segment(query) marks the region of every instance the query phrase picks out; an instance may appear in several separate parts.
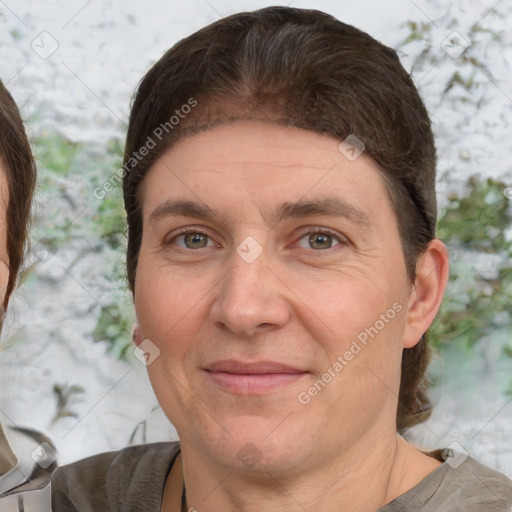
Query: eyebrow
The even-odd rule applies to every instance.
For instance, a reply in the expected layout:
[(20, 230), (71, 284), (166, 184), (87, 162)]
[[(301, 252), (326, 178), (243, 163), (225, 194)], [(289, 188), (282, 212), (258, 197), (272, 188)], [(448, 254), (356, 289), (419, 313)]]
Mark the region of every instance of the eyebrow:
[(168, 200), (156, 207), (151, 214), (149, 220), (150, 224), (169, 216), (174, 216), (195, 217), (209, 219), (219, 216), (214, 210), (203, 204), (187, 200)]
[[(363, 228), (370, 228), (372, 224), (366, 212), (356, 206), (345, 201), (338, 197), (326, 197), (321, 199), (311, 200), (300, 200), (296, 202), (284, 202), (269, 216), (263, 216), (269, 224), (277, 223), (287, 219), (302, 218), (314, 216), (329, 216), (345, 218)], [(156, 207), (150, 215), (149, 224), (170, 216), (177, 216), (201, 218), (210, 220), (227, 218), (218, 212), (204, 204), (188, 200), (168, 200)]]
[(313, 216), (329, 216), (345, 218), (357, 225), (367, 228), (371, 227), (371, 223), (369, 218), (365, 211), (354, 205), (350, 204), (338, 197), (327, 197), (316, 200), (292, 202), (286, 202), (279, 206), (277, 212), (274, 216), (277, 222), (291, 218), (301, 218)]

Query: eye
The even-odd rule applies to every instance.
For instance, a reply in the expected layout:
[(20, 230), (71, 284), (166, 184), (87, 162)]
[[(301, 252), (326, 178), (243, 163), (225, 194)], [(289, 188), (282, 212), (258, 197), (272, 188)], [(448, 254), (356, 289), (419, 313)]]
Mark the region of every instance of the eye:
[(342, 244), (343, 242), (342, 238), (338, 235), (324, 228), (310, 231), (302, 235), (298, 242), (298, 246), (302, 248), (318, 250), (323, 250), (332, 248)]
[(171, 245), (173, 244), (183, 249), (200, 249), (204, 248), (208, 246), (215, 246), (216, 244), (210, 239), (208, 235), (200, 231), (196, 230), (189, 230), (178, 234), (171, 239), (166, 245)]

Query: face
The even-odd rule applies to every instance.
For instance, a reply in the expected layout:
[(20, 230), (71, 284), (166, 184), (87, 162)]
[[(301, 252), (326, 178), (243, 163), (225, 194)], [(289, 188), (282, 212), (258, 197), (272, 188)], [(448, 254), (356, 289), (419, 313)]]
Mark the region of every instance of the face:
[(7, 253), (7, 221), (6, 214), (7, 216), (8, 193), (7, 182), (4, 170), (0, 162), (0, 305), (3, 306), (9, 277), (9, 259)]
[(334, 454), (354, 446), (360, 438), (391, 428), (394, 434), (402, 348), (407, 341), (407, 312), (411, 286), (408, 280), (395, 216), (382, 178), (372, 160), (363, 155), (351, 162), (338, 149), (339, 141), (317, 133), (260, 122), (243, 121), (221, 126), (184, 139), (175, 145), (150, 169), (142, 188), (143, 234), (135, 286), (135, 303), (141, 336), (157, 355), (148, 367), (149, 376), (160, 404), (179, 433), (183, 447), (227, 467), (245, 469), (252, 458), (262, 470), (291, 471), (322, 464)]

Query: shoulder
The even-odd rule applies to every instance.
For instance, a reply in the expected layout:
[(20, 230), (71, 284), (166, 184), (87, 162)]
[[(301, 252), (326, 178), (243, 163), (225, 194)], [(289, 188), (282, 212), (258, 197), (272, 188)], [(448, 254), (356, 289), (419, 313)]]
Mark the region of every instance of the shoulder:
[[(180, 449), (179, 441), (135, 446), (126, 448), (119, 451), (99, 454), (59, 468), (55, 472), (52, 478), (52, 508), (53, 512), (66, 511), (99, 511), (136, 510), (132, 505), (143, 502), (148, 506), (141, 509), (151, 511), (151, 504), (158, 511), (162, 491), (168, 473)], [(127, 504), (131, 504), (129, 508), (125, 508)]]
[(511, 512), (512, 498), (512, 482), (507, 476), (484, 465), (465, 454), (446, 449), (430, 452), (433, 457), (446, 461), (426, 477), (420, 483), (379, 510), (379, 512), (435, 512), (439, 511), (448, 512), (483, 512)]
[[(451, 491), (454, 495), (459, 497), (463, 504), (465, 499), (472, 507), (481, 507), (486, 505), (485, 510), (490, 512), (497, 511), (510, 512), (512, 504), (512, 481), (505, 475), (484, 465), (469, 456), (459, 466), (455, 465), (451, 466), (446, 475), (446, 490)], [(475, 510), (481, 510), (481, 508), (467, 508), (468, 512)]]

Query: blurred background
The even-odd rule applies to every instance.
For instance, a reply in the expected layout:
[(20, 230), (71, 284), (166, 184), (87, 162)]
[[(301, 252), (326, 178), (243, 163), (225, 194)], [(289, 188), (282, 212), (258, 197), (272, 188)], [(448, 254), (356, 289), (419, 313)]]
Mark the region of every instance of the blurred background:
[(405, 0), (342, 2), (332, 0), (279, 2), (219, 0), (191, 0), (187, 2), (68, 0), (56, 1), (0, 0), (0, 76), (20, 106), (36, 155), (39, 171), (30, 253), (0, 341), (0, 422), (39, 429), (55, 440), (61, 465), (94, 453), (117, 449), (130, 444), (176, 439), (176, 433), (156, 403), (143, 366), (134, 355), (130, 335), (133, 322), (133, 309), (124, 279), (125, 236), (121, 188), (116, 182), (103, 193), (96, 192), (120, 167), (131, 95), (145, 72), (169, 47), (186, 35), (230, 13), (275, 5), (320, 9), (362, 29), (399, 52), (401, 60), (417, 84), (432, 118), (438, 151), (439, 237), (450, 246), (451, 278), (444, 303), (429, 335), (437, 354), (430, 370), (432, 398), (437, 405), (430, 421), (408, 433), (408, 438), (428, 449), (453, 445), (512, 477), (512, 168), (512, 3), (508, 1), (447, 1)]

